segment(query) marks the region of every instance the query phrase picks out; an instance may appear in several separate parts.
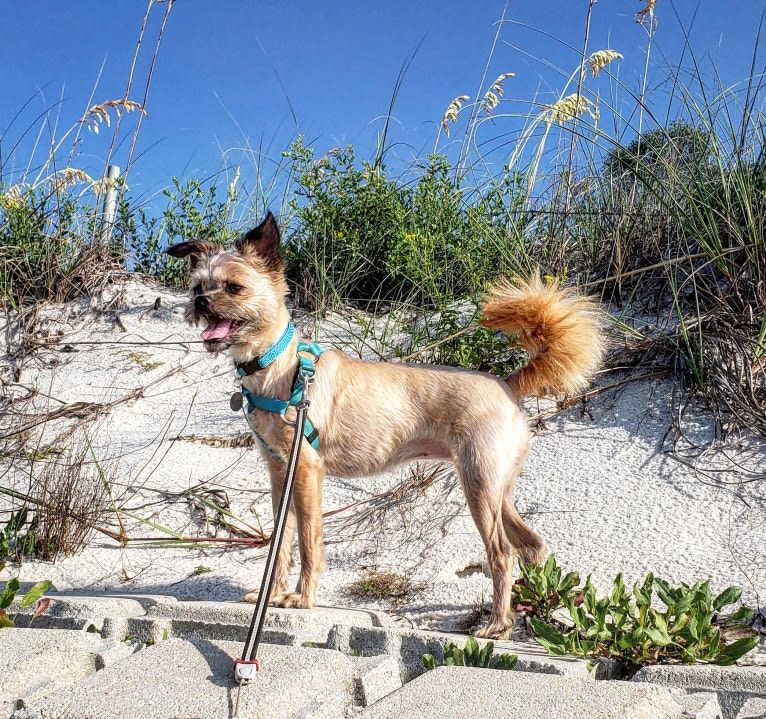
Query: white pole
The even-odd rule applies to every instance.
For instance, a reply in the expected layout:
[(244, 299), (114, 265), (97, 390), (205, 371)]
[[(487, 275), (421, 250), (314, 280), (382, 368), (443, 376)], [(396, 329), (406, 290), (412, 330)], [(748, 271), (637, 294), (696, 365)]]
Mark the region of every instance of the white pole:
[(105, 196), (102, 219), (100, 238), (102, 244), (108, 244), (111, 237), (113, 226), (115, 221), (117, 205), (117, 183), (120, 173), (120, 168), (115, 165), (109, 165), (107, 171), (107, 190)]

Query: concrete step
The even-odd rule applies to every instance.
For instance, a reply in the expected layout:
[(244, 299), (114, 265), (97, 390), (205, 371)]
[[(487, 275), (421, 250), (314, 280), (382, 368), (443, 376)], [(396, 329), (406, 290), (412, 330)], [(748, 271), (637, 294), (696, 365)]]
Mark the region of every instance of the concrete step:
[(73, 630), (47, 630), (15, 628), (0, 630), (0, 705), (3, 711), (2, 716), (8, 716), (17, 701), (33, 702), (59, 688), (94, 674), (103, 668), (120, 662), (137, 650), (135, 645), (101, 637), (96, 634)]
[(688, 715), (667, 689), (658, 686), (615, 681), (599, 682), (569, 677), (513, 671), (489, 670), (461, 667), (438, 667), (404, 686), (401, 690), (387, 696), (358, 714), (358, 719), (389, 719), (393, 717), (410, 717), (420, 719), (441, 719), (445, 716), (491, 719), (680, 719)]
[[(49, 719), (174, 719), (181, 717), (231, 717), (236, 699), (237, 689), (232, 670), (233, 660), (242, 649), (238, 642), (169, 639), (151, 646), (76, 682), (47, 694), (27, 707), (26, 715)], [(330, 650), (264, 645), (259, 652), (262, 667), (254, 682), (242, 688), (238, 715), (240, 719), (285, 719), (299, 716), (332, 719), (343, 716), (378, 697), (379, 686), (388, 682), (388, 691), (400, 687), (397, 664), (384, 657), (373, 660), (358, 660)], [(58, 634), (60, 630), (47, 630), (46, 634)]]

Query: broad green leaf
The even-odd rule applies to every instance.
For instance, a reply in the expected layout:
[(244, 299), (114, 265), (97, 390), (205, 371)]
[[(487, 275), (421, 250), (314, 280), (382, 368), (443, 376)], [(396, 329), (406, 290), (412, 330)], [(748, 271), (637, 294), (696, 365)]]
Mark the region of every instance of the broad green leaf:
[(14, 577), (7, 582), (3, 591), (0, 595), (0, 609), (6, 609), (10, 606), (19, 590), (20, 590), (20, 583), (18, 578)]
[(5, 628), (11, 628), (16, 627), (14, 623), (7, 614), (4, 610), (0, 609), (0, 629)]
[(713, 601), (713, 607), (715, 611), (720, 611), (725, 606), (732, 604), (740, 599), (742, 592), (741, 588), (736, 586), (730, 586), (718, 595)]
[(729, 625), (734, 623), (747, 621), (753, 617), (753, 610), (746, 606), (742, 606), (728, 618), (725, 625)]
[(490, 641), (485, 645), (484, 649), (480, 652), (479, 657), (479, 661), (478, 665), (481, 667), (488, 667), (492, 656), (494, 651), (494, 643)]
[(669, 628), (669, 632), (673, 634), (677, 633), (683, 630), (687, 625), (689, 621), (689, 613), (684, 613), (679, 616), (676, 619)]
[(50, 588), (53, 583), (49, 580), (44, 580), (37, 583), (28, 590), (20, 602), (20, 607), (25, 608), (30, 606), (40, 599)]
[(538, 638), (555, 645), (560, 646), (564, 646), (564, 635), (551, 625), (536, 618), (537, 617), (532, 617), (530, 621), (534, 633)]
[(745, 637), (734, 642), (726, 646), (714, 663), (725, 665), (733, 663), (757, 646), (760, 640), (759, 636), (756, 634), (750, 637)]
[(579, 584), (580, 580), (579, 574), (575, 572), (568, 572), (560, 582), (559, 589), (562, 594), (568, 592)]
[(498, 669), (509, 670), (513, 669), (516, 665), (518, 658), (516, 655), (512, 655), (507, 653), (504, 653), (498, 656), (498, 662), (497, 667)]
[(617, 604), (621, 599), (624, 593), (625, 587), (624, 581), (622, 573), (619, 573), (615, 578), (612, 592), (611, 596), (611, 600), (613, 604)]
[(671, 588), (668, 582), (659, 578), (654, 578), (653, 584), (661, 601), (669, 607), (673, 606), (676, 600), (676, 593)]
[(664, 647), (672, 643), (672, 639), (665, 633), (654, 627), (649, 627), (645, 629), (645, 633), (651, 640), (654, 644), (660, 647)]
[(422, 661), (423, 665), (426, 670), (432, 670), (436, 668), (436, 664), (435, 659), (432, 654), (423, 654)]
[(473, 637), (469, 635), (463, 650), (463, 656), (466, 666), (477, 666), (477, 660), (480, 649), (477, 640)]

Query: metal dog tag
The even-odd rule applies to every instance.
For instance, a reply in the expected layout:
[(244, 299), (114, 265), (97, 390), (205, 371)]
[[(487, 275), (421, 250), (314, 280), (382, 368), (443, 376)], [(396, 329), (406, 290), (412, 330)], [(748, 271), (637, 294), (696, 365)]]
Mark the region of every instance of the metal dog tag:
[(243, 403), (243, 396), (241, 392), (236, 392), (231, 395), (230, 400), (230, 407), (232, 411), (237, 412), (242, 409)]

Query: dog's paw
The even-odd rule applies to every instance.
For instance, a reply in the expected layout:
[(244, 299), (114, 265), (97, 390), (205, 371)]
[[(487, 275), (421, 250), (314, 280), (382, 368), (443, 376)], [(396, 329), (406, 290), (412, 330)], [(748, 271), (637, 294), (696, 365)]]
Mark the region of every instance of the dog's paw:
[(509, 623), (497, 621), (491, 621), (491, 622), (477, 630), (472, 632), (476, 637), (500, 640), (510, 638), (512, 630), (512, 623)]
[(300, 608), (304, 609), (313, 608), (315, 605), (315, 601), (302, 594), (295, 592), (284, 592), (273, 597), (271, 602), (273, 605), (285, 608)]
[(242, 596), (241, 601), (243, 602), (257, 604), (260, 593), (259, 589), (254, 589), (247, 592)]

